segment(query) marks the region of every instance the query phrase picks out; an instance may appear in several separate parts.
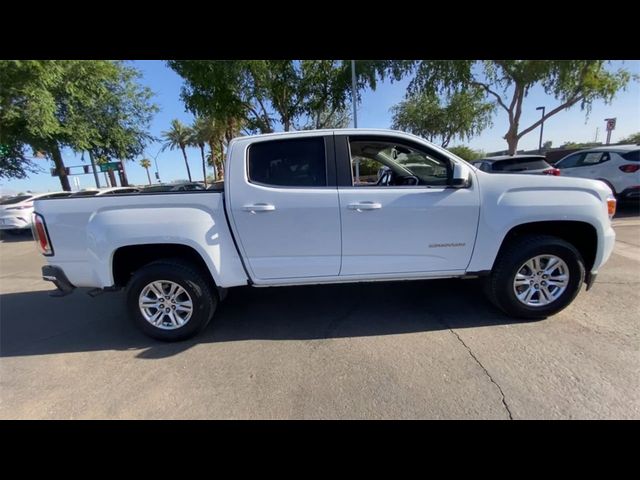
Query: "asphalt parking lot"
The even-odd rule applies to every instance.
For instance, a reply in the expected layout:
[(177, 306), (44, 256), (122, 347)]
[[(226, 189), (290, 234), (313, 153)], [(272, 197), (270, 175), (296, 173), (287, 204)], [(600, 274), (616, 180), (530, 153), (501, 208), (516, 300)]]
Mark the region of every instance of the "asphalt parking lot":
[(53, 286), (39, 277), (43, 261), (29, 238), (3, 237), (0, 248), (0, 419), (155, 418), (345, 418), (512, 419), (640, 418), (640, 215), (624, 213), (615, 222), (618, 240), (614, 253), (590, 292), (583, 291), (571, 306), (554, 317), (534, 322), (517, 322), (499, 313), (484, 298), (476, 280), (451, 280), (260, 289), (244, 288), (233, 289), (204, 333), (190, 341), (174, 344), (158, 343), (138, 332), (126, 317), (121, 292), (92, 298), (80, 290), (62, 299), (47, 296)]

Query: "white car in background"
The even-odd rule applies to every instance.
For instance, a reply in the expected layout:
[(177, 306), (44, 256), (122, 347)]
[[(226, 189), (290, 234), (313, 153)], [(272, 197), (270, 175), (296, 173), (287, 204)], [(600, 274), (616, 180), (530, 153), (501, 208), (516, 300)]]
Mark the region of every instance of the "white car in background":
[(620, 201), (640, 200), (640, 145), (621, 145), (619, 146), (606, 146), (583, 150), (569, 155), (560, 160), (555, 164), (556, 168), (560, 169), (563, 176), (580, 177), (601, 180), (609, 186)]
[(30, 230), (32, 222), (31, 218), (34, 210), (33, 201), (37, 199), (42, 199), (64, 197), (70, 196), (72, 192), (50, 192), (41, 194), (27, 194), (19, 195), (0, 201), (0, 231), (4, 231), (16, 234)]
[(110, 194), (124, 194), (137, 193), (141, 191), (141, 189), (134, 187), (109, 187), (111, 188), (95, 189), (96, 188), (82, 190), (71, 193), (71, 198), (79, 197), (96, 196), (100, 196)]

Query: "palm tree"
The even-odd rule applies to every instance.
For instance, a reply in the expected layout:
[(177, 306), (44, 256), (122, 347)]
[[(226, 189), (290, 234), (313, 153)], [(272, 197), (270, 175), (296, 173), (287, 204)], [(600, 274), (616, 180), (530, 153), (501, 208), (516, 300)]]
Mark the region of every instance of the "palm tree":
[(206, 160), (204, 153), (204, 145), (208, 144), (210, 151), (209, 164), (214, 167), (214, 176), (216, 180), (222, 179), (224, 173), (223, 168), (223, 163), (222, 153), (220, 153), (219, 162), (217, 159), (218, 144), (224, 140), (224, 130), (223, 123), (211, 117), (202, 117), (197, 119), (193, 129), (197, 129), (197, 144), (201, 149), (203, 161), (203, 171)]
[(192, 180), (186, 152), (186, 147), (190, 145), (192, 140), (192, 136), (191, 129), (187, 126), (183, 124), (175, 118), (171, 123), (171, 127), (169, 131), (162, 132), (162, 136), (165, 140), (162, 150), (168, 149), (172, 150), (180, 148), (183, 154), (190, 183)]
[[(194, 122), (193, 126), (191, 128), (192, 133), (191, 144), (199, 147), (201, 154), (204, 183), (206, 188), (207, 183), (206, 164), (205, 152), (204, 148), (209, 139), (212, 134), (212, 122), (208, 119), (204, 117), (197, 117)], [(214, 168), (214, 178), (216, 173)]]
[(147, 174), (149, 185), (153, 184), (152, 183), (151, 178), (149, 173), (149, 169), (151, 166), (151, 161), (148, 159), (144, 158), (139, 161), (139, 164), (144, 168), (145, 168)]

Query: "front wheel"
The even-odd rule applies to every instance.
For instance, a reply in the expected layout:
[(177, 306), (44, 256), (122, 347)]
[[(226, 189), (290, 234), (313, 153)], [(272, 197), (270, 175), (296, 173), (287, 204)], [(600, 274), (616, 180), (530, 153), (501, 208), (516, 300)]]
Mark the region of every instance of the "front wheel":
[(580, 254), (574, 246), (559, 238), (546, 235), (528, 235), (513, 241), (507, 246), (496, 261), (491, 276), (487, 279), (486, 288), (489, 299), (498, 307), (510, 316), (527, 319), (545, 318), (562, 310), (571, 303), (578, 293), (585, 278), (584, 262)]
[(145, 333), (154, 338), (165, 341), (179, 341), (191, 337), (200, 331), (207, 325), (215, 310), (218, 302), (218, 294), (196, 267), (179, 260), (161, 260), (149, 264), (137, 271), (132, 277), (127, 287), (127, 306), (134, 323)]

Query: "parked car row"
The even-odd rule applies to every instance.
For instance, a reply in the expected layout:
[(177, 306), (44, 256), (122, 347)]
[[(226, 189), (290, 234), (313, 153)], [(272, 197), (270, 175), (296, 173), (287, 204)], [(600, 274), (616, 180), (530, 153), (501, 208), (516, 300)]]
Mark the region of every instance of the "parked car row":
[(205, 190), (204, 184), (197, 182), (190, 182), (186, 183), (155, 185), (147, 187), (126, 187), (92, 188), (71, 192), (62, 191), (37, 194), (29, 193), (3, 198), (0, 202), (0, 231), (12, 234), (18, 234), (30, 231), (32, 224), (33, 202), (38, 199), (87, 197), (92, 196), (117, 195), (139, 193), (169, 192), (180, 191), (190, 191)]
[(528, 155), (500, 156), (481, 158), (470, 163), (483, 172), (507, 174), (535, 174), (558, 175), (593, 179), (602, 181), (607, 184), (619, 201), (640, 200), (640, 145), (618, 145), (616, 146), (606, 146), (588, 149), (573, 153), (561, 159), (553, 165), (549, 164), (543, 155)]

